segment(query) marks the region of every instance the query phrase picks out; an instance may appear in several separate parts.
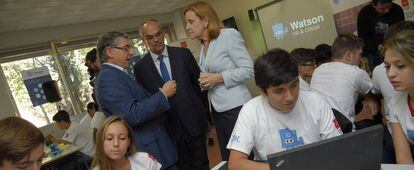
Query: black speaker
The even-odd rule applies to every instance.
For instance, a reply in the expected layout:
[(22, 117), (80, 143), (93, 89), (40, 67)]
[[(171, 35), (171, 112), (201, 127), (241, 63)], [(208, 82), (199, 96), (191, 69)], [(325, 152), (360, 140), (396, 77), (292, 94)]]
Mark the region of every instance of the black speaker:
[(42, 83), (42, 88), (44, 92), (46, 98), (48, 102), (57, 102), (61, 100), (62, 99), (59, 90), (57, 83), (58, 82), (53, 80), (51, 81), (50, 81)]
[(255, 14), (255, 11), (251, 9), (247, 11), (249, 12), (248, 13), (249, 19), (250, 21), (257, 20), (257, 18)]

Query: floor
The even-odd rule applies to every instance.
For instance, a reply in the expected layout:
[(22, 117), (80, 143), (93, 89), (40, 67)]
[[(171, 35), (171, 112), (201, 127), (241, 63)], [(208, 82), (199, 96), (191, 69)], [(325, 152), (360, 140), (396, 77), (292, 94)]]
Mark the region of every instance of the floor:
[(220, 154), (218, 142), (216, 132), (214, 126), (211, 130), (211, 136), (212, 136), (214, 141), (214, 145), (213, 146), (209, 146), (207, 142), (207, 149), (209, 161), (210, 168), (214, 167), (216, 165), (220, 162), (221, 162), (221, 156)]

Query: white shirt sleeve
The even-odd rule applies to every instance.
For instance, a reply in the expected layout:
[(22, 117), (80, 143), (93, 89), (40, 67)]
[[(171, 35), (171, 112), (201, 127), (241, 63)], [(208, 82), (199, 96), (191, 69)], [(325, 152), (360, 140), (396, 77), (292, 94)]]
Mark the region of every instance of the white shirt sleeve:
[(358, 68), (358, 73), (355, 79), (355, 84), (357, 87), (359, 92), (366, 94), (373, 88), (373, 84), (372, 79), (371, 79), (366, 71)]
[(134, 155), (128, 158), (130, 161), (131, 165), (131, 169), (135, 170), (136, 169), (156, 170), (160, 170), (162, 166), (153, 156), (148, 153), (144, 152), (136, 152)]
[(240, 112), (236, 123), (229, 141), (227, 147), (227, 149), (231, 149), (239, 151), (244, 153), (248, 155), (250, 154), (253, 148), (254, 144), (254, 132), (255, 126), (257, 122), (257, 116), (254, 108), (250, 108), (248, 107), (253, 106), (257, 103), (253, 104), (247, 103), (242, 108)]
[(342, 135), (342, 130), (341, 132), (340, 127), (336, 119), (335, 118), (333, 113), (331, 107), (329, 107), (327, 103), (320, 97), (319, 98), (321, 99), (319, 99), (321, 106), (320, 112), (321, 116), (320, 129), (320, 135), (323, 140), (326, 139), (341, 135)]
[(105, 119), (106, 118), (104, 114), (103, 113), (98, 111), (98, 113), (97, 111), (91, 121), (90, 128), (92, 129), (96, 128), (97, 130), (101, 124)]
[(378, 76), (380, 76), (377, 74), (380, 74), (378, 70), (378, 66), (374, 68), (372, 75), (372, 81), (373, 87), (372, 91), (374, 94), (378, 94), (382, 92), (381, 91), (378, 80)]
[(396, 108), (396, 105), (398, 108), (398, 105), (395, 104), (396, 96), (397, 96), (399, 95), (395, 95), (388, 104), (388, 106), (390, 110), (390, 112), (388, 116), (390, 122), (393, 123), (400, 123), (400, 122), (396, 114), (394, 113), (398, 112)]
[(68, 130), (67, 130), (62, 139), (67, 141), (71, 143), (74, 143), (77, 137), (79, 136), (80, 132), (80, 128), (74, 128), (74, 129), (70, 131)]
[(158, 161), (150, 159), (150, 158), (147, 158), (151, 160), (149, 160), (148, 164), (149, 162), (148, 166), (150, 170), (157, 170), (161, 169), (162, 166)]

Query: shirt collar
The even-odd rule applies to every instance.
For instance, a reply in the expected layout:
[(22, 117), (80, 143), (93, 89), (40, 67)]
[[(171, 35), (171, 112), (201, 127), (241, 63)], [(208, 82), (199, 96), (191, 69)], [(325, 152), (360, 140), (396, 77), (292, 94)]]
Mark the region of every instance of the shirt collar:
[[(159, 55), (156, 54), (150, 51), (150, 54), (154, 62), (156, 62), (158, 58)], [(167, 47), (165, 44), (164, 47), (165, 45), (163, 52), (160, 54), (163, 55), (164, 57), (168, 57), (168, 55)]]
[(110, 63), (103, 63), (103, 65), (108, 65), (116, 68), (117, 69), (118, 69), (124, 72), (124, 68), (120, 66)]

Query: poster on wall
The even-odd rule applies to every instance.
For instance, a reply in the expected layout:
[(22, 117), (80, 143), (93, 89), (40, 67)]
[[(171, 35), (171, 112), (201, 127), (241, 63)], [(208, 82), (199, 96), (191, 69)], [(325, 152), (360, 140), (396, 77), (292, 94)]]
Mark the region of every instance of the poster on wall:
[[(365, 6), (370, 4), (371, 0), (331, 0), (332, 11), (334, 16), (335, 24), (336, 29), (338, 34), (347, 33), (352, 33), (357, 35), (357, 17), (360, 10)], [(406, 20), (414, 20), (414, 0), (397, 0), (393, 2), (403, 7), (404, 12)]]
[(296, 0), (282, 1), (275, 1), (264, 5), (255, 9), (257, 13), (263, 33), (267, 50), (275, 48), (281, 48), (290, 51), (296, 48), (313, 48), (322, 43), (331, 44), (337, 35), (331, 8), (330, 0), (314, 0), (310, 1)]
[(48, 102), (47, 100), (44, 92), (42, 86), (43, 83), (51, 81), (52, 79), (49, 72), (48, 68), (46, 66), (44, 67), (36, 68), (28, 70), (25, 70), (21, 72), (23, 79), (25, 85), (28, 91), (28, 93), (32, 102), (33, 106), (34, 107)]

